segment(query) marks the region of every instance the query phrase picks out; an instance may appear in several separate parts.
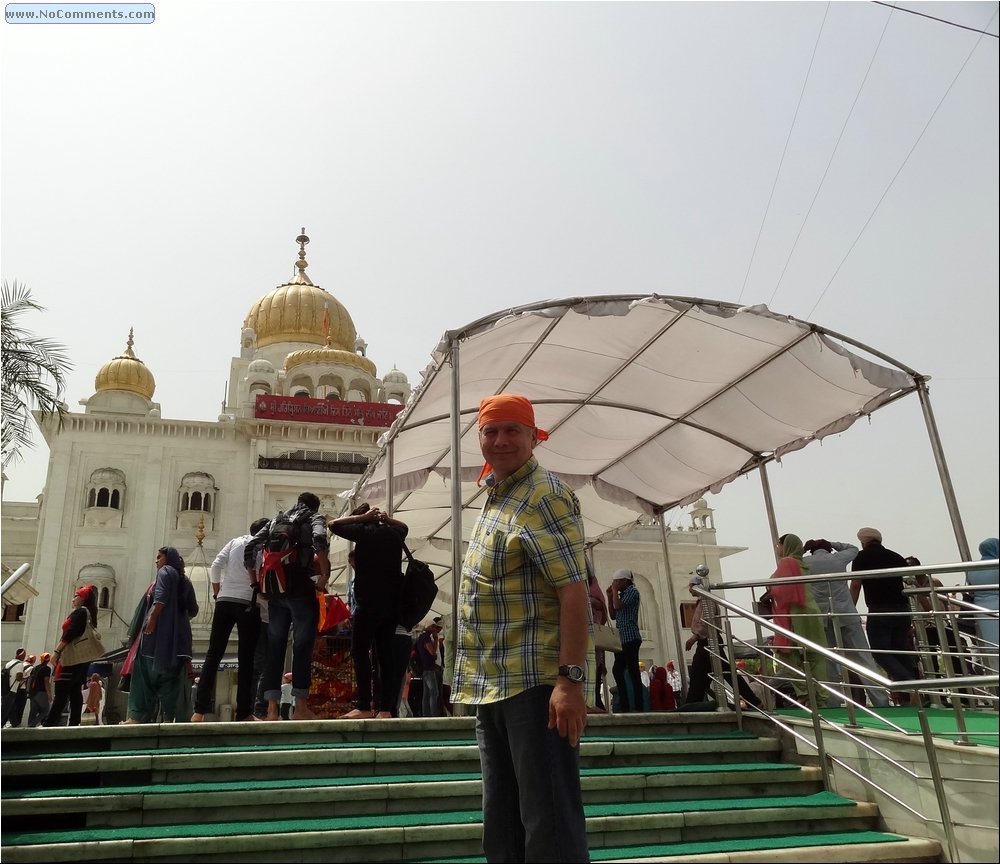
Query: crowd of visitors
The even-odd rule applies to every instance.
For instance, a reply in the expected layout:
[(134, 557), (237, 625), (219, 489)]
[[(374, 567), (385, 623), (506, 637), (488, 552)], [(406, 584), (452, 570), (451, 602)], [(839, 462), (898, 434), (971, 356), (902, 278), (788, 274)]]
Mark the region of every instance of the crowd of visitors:
[[(736, 683), (742, 707), (760, 706), (759, 678), (743, 658), (730, 668), (703, 568), (689, 576), (685, 650), (692, 652), (685, 683), (673, 659), (660, 666), (640, 660), (643, 641), (641, 594), (636, 571), (619, 568), (604, 592), (585, 553), (580, 505), (572, 490), (538, 463), (533, 450), (548, 434), (535, 424), (534, 406), (523, 396), (502, 394), (483, 399), (477, 417), (485, 504), (474, 525), (461, 572), (454, 631), (447, 635), (440, 615), (411, 631), (401, 624), (404, 543), (409, 527), (388, 513), (363, 503), (347, 516), (325, 521), (316, 494), (304, 491), (290, 510), (250, 524), (248, 533), (228, 542), (210, 567), (214, 606), (209, 647), (198, 679), (192, 674), (192, 620), (199, 611), (196, 596), (178, 549), (164, 545), (155, 554), (155, 575), (134, 613), (123, 677), (128, 683), (128, 723), (208, 720), (217, 674), (234, 627), (238, 641), (236, 720), (317, 720), (309, 703), (314, 645), (330, 569), (328, 532), (351, 542), (348, 595), (355, 704), (340, 720), (443, 716), (460, 704), (475, 713), (483, 786), (483, 844), (487, 860), (587, 861), (588, 855), (579, 766), (579, 744), (590, 713), (713, 709), (713, 664)], [(922, 566), (885, 547), (879, 530), (865, 526), (857, 531), (858, 544), (782, 534), (775, 544), (776, 566), (759, 613), (773, 622), (772, 672), (788, 681), (788, 700), (834, 706), (847, 698), (888, 707), (887, 690), (866, 685), (854, 672), (879, 669), (895, 682), (919, 677), (913, 615), (934, 614), (940, 598), (921, 595), (914, 606), (899, 568)], [(21, 649), (4, 666), (3, 725), (21, 724), (42, 725), (79, 725), (85, 715), (101, 724), (107, 688), (91, 664), (101, 656), (95, 587), (77, 588), (53, 651), (34, 656)], [(973, 621), (988, 664), (996, 670), (997, 570), (970, 572), (965, 600), (977, 610)], [(614, 624), (620, 646), (595, 650), (593, 625)], [(941, 648), (940, 628), (921, 622), (921, 638)], [(941, 582), (919, 573), (911, 583), (932, 593)], [(979, 544), (983, 561), (997, 558), (997, 539)], [(612, 687), (607, 680), (606, 650), (613, 651)], [(864, 627), (856, 604), (863, 595), (868, 613)], [(947, 646), (955, 648), (962, 634), (947, 630)], [(284, 668), (291, 636), (291, 671)], [(446, 663), (445, 638), (455, 658)]]

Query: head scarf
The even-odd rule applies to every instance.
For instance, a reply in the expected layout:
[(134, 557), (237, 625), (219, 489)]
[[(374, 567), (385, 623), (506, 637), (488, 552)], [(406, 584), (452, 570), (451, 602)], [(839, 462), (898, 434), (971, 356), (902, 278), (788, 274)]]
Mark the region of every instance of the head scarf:
[(863, 544), (867, 541), (873, 540), (882, 543), (882, 536), (880, 531), (874, 528), (868, 527), (864, 527), (858, 530), (857, 535), (859, 541)]
[(633, 574), (631, 570), (625, 569), (620, 569), (615, 571), (613, 576), (613, 580), (623, 580), (631, 582), (634, 582)]
[(983, 540), (979, 545), (979, 551), (981, 555), (981, 560), (989, 560), (998, 558), (998, 538), (993, 537)]
[(160, 551), (165, 555), (166, 565), (174, 568), (182, 577), (185, 573), (184, 566), (184, 561), (175, 547), (161, 547)]
[(74, 597), (80, 597), (83, 601), (82, 605), (88, 612), (92, 623), (96, 628), (97, 620), (97, 590), (95, 585), (87, 585), (79, 587), (74, 593)]
[[(992, 569), (968, 572), (966, 576), (966, 583), (974, 586), (983, 585), (995, 585), (998, 581), (998, 570)], [(990, 560), (998, 557), (998, 538), (988, 538), (980, 542), (978, 549), (981, 555), (981, 560)], [(986, 600), (997, 596), (997, 590), (976, 591), (974, 602), (981, 606), (987, 605)], [(987, 607), (992, 608), (996, 606), (995, 601)]]
[(791, 557), (797, 560), (801, 568), (803, 576), (809, 573), (809, 568), (803, 559), (803, 554), (804, 550), (802, 541), (797, 535), (791, 534), (786, 534), (781, 541), (785, 557)]
[[(480, 429), (488, 423), (505, 422), (516, 422), (533, 429), (539, 442), (548, 440), (549, 434), (536, 426), (533, 407), (528, 399), (524, 396), (508, 394), (497, 394), (481, 400), (478, 417), (478, 425)], [(492, 465), (485, 464), (477, 481), (478, 486), (492, 470)]]

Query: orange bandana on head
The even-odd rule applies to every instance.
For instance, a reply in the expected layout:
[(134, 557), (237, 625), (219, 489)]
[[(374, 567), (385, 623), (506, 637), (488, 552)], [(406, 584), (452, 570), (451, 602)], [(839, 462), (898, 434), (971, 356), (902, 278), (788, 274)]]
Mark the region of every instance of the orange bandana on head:
[[(507, 394), (498, 394), (483, 399), (480, 404), (478, 419), (478, 425), (480, 429), (486, 424), (496, 422), (516, 422), (535, 429), (537, 440), (541, 442), (549, 439), (547, 431), (536, 427), (533, 407), (529, 400), (523, 396)], [(493, 470), (489, 463), (485, 464), (477, 481), (477, 486)]]

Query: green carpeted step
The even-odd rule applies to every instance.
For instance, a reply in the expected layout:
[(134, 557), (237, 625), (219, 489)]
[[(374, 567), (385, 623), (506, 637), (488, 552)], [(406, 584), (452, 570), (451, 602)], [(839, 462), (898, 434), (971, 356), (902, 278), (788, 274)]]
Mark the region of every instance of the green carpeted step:
[[(722, 839), (710, 841), (597, 848), (590, 850), (591, 862), (615, 860), (637, 860), (670, 856), (697, 855), (710, 854), (719, 856), (741, 852), (825, 846), (902, 842), (907, 839), (899, 835), (868, 831), (842, 832), (809, 835), (762, 837), (729, 840)], [(464, 857), (457, 858), (412, 859), (411, 864), (477, 864), (487, 861), (485, 857)]]
[[(132, 749), (66, 752), (33, 752), (29, 757), (16, 754), (0, 756), (0, 761), (12, 763), (22, 761), (48, 760), (157, 755), (182, 755), (269, 752), (280, 751), (363, 749), (380, 748), (407, 748), (478, 747), (476, 742), (467, 738), (457, 739), (419, 739), (333, 742), (317, 741), (282, 744), (278, 743), (159, 747), (155, 746)], [(706, 734), (679, 735), (605, 736), (585, 736), (581, 741), (582, 746), (591, 743), (609, 743), (677, 742), (751, 740), (759, 737), (747, 732), (734, 731)]]
[[(4, 800), (25, 800), (64, 797), (92, 797), (117, 795), (184, 794), (216, 792), (232, 792), (293, 789), (414, 783), (446, 783), (471, 780), (481, 780), (481, 772), (388, 774), (388, 775), (258, 780), (249, 785), (246, 780), (185, 783), (161, 783), (53, 788), (25, 790), (5, 790), (1, 793)], [(747, 763), (631, 766), (581, 769), (581, 777), (639, 776), (765, 772), (799, 772), (799, 766), (768, 762)]]
[[(855, 715), (858, 725), (871, 729), (895, 731), (897, 726), (908, 734), (920, 734), (921, 730), (917, 707), (873, 708), (875, 716), (859, 709)], [(982, 711), (964, 710), (963, 719), (971, 742), (997, 748), (1000, 729), (1000, 715), (995, 711)], [(924, 708), (925, 713), (933, 736), (955, 741), (959, 739), (954, 710), (942, 708)], [(843, 726), (849, 721), (846, 708), (822, 709), (821, 716)], [(811, 714), (801, 709), (781, 709), (775, 713), (781, 716), (799, 719), (811, 720)]]
[[(46, 832), (5, 832), (0, 839), (3, 846), (18, 846), (38, 844), (100, 842), (104, 841), (261, 835), (301, 832), (367, 830), (387, 828), (406, 828), (410, 826), (473, 825), (481, 822), (481, 810), (409, 813), (246, 822), (229, 822), (112, 828), (75, 829)], [(821, 792), (805, 796), (781, 796), (765, 799), (708, 799), (584, 805), (587, 818), (748, 810), (760, 809), (763, 803), (769, 811), (786, 808), (803, 809), (834, 807), (853, 808), (857, 803), (833, 793)]]
[(585, 804), (585, 813), (587, 817), (663, 814), (699, 812), (750, 810), (765, 806), (769, 809), (800, 807), (857, 807), (856, 802), (831, 792), (818, 792), (804, 796), (778, 796), (760, 799), (726, 798), (671, 801), (619, 802), (608, 804)]

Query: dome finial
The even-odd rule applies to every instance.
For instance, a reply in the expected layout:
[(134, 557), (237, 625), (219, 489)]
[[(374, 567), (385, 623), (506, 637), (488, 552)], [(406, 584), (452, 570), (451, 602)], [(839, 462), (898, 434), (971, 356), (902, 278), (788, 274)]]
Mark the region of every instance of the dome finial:
[(202, 515), (196, 528), (195, 537), (200, 548), (206, 535), (205, 528), (204, 516)]
[(297, 271), (293, 283), (313, 285), (306, 272), (308, 265), (306, 258), (305, 246), (310, 242), (310, 238), (305, 234), (305, 229), (303, 226), (302, 233), (297, 237), (295, 242), (299, 244), (298, 260), (294, 263)]
[(155, 381), (152, 374), (146, 367), (142, 360), (137, 357), (133, 349), (134, 343), (134, 328), (130, 328), (125, 350), (102, 367), (95, 379), (95, 391), (100, 392), (107, 390), (122, 390), (136, 393), (150, 400), (155, 390)]

